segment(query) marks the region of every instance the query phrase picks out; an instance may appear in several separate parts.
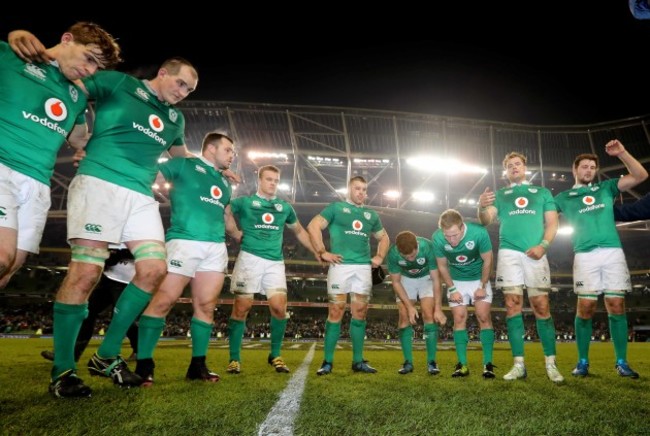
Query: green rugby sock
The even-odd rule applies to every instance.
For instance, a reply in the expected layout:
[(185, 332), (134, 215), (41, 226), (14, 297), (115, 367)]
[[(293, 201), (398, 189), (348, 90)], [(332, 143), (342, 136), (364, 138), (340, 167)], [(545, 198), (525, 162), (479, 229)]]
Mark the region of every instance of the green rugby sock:
[(468, 334), (466, 329), (461, 330), (455, 330), (453, 334), (455, 346), (456, 346), (456, 351), (459, 363), (463, 365), (467, 365), (467, 354)]
[(279, 319), (271, 317), (270, 325), (271, 337), (271, 356), (274, 358), (280, 356), (281, 352), (281, 349), (286, 329), (287, 322), (287, 318)]
[(192, 357), (206, 356), (209, 344), (209, 340), (212, 332), (213, 324), (198, 319), (193, 317), (190, 324), (190, 329), (192, 340)]
[(229, 352), (231, 361), (236, 361), (241, 362), (241, 348), (245, 326), (245, 321), (236, 319), (230, 318), (228, 323), (229, 337)]
[(333, 363), (334, 352), (336, 347), (336, 345), (340, 336), (341, 324), (340, 322), (335, 323), (328, 320), (326, 323), (324, 343), (324, 360), (330, 363)]
[(83, 321), (88, 316), (88, 304), (67, 304), (59, 302), (55, 302), (53, 306), (53, 327), (54, 353), (54, 360), (51, 375), (54, 380), (64, 372), (71, 369), (76, 371), (76, 362), (74, 356), (74, 351), (75, 343)]
[(414, 332), (412, 327), (410, 325), (404, 328), (399, 329), (399, 334), (401, 346), (403, 352), (404, 360), (413, 363), (413, 336)]
[(153, 353), (156, 347), (165, 325), (165, 318), (161, 317), (154, 317), (146, 315), (142, 315), (138, 324), (138, 351), (137, 356), (139, 360), (144, 359), (153, 358)]

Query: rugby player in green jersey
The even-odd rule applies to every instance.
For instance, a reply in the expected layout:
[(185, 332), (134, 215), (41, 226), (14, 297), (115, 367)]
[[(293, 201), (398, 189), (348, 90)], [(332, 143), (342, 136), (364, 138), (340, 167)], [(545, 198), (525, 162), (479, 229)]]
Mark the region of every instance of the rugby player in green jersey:
[(171, 225), (166, 234), (167, 264), (167, 274), (139, 321), (139, 346), (136, 372), (143, 380), (143, 387), (153, 384), (154, 366), (153, 353), (165, 325), (165, 318), (189, 283), (191, 289), (193, 312), (190, 327), (192, 342), (192, 358), (186, 374), (186, 379), (218, 382), (219, 376), (207, 368), (206, 359), (210, 337), (212, 333), (216, 303), (223, 286), (228, 263), (228, 255), (225, 242), (226, 231), (237, 240), (241, 239), (241, 233), (238, 229), (230, 211), (232, 188), (223, 172), (230, 167), (235, 156), (233, 141), (225, 135), (212, 131), (203, 138), (201, 157), (179, 157), (160, 164), (160, 171), (165, 180), (170, 183)]
[(556, 366), (556, 343), (554, 322), (550, 312), (549, 295), (551, 284), (550, 269), (546, 251), (556, 235), (558, 226), (558, 216), (552, 194), (547, 188), (531, 185), (526, 179), (526, 156), (516, 152), (511, 152), (504, 157), (503, 164), (509, 184), (495, 193), (488, 188), (479, 197), (478, 219), (485, 227), (498, 219), (500, 223), (498, 251), (495, 286), (504, 292), (508, 336), (514, 360), (513, 368), (502, 377), (509, 381), (527, 378), (527, 373), (524, 362), (524, 322), (522, 314), (524, 287), (536, 318), (536, 326), (545, 357), (545, 365), (548, 378), (557, 384), (565, 380)]
[(468, 305), (473, 304), (475, 308), (475, 313), (480, 329), (479, 337), (483, 350), (483, 378), (490, 379), (495, 377), (493, 359), (494, 332), (490, 313), (493, 295), (489, 279), (493, 262), (492, 245), (487, 230), (479, 224), (464, 222), (462, 215), (454, 209), (448, 209), (439, 216), (439, 228), (432, 236), (433, 248), (442, 281), (446, 286), (447, 297), (454, 321), (454, 340), (458, 362), (451, 377), (464, 377), (470, 375), (467, 363), (467, 345), (469, 340), (467, 331)]
[(274, 367), (276, 372), (286, 373), (290, 371), (280, 354), (287, 323), (287, 283), (282, 250), (285, 225), (293, 231), (298, 241), (318, 258), (308, 234), (299, 221), (291, 204), (277, 197), (277, 191), (280, 180), (280, 169), (268, 164), (258, 169), (258, 188), (256, 194), (245, 197), (238, 197), (231, 201), (232, 214), (238, 218), (240, 228), (243, 232), (243, 239), (240, 251), (233, 270), (230, 290), (236, 295), (229, 323), (229, 362), (227, 373), (238, 374), (241, 370), (241, 347), (247, 316), (253, 304), (254, 295), (258, 293), (266, 296), (271, 316), (270, 322), (271, 348), (267, 362)]
[(572, 189), (559, 193), (555, 199), (559, 211), (573, 228), (572, 240), (575, 255), (573, 269), (574, 292), (578, 295), (575, 323), (576, 342), (578, 350), (578, 362), (571, 374), (582, 377), (589, 375), (589, 350), (592, 333), (592, 318), (596, 310), (599, 295), (604, 295), (604, 302), (608, 315), (610, 334), (614, 347), (616, 361), (615, 368), (621, 377), (639, 378), (639, 374), (630, 368), (627, 361), (628, 324), (625, 306), (625, 293), (631, 290), (630, 275), (614, 219), (613, 204), (619, 193), (630, 189), (647, 179), (648, 173), (640, 162), (632, 156), (617, 139), (606, 143), (605, 150), (609, 156), (618, 157), (630, 173), (622, 177), (598, 182), (599, 157), (595, 154), (581, 154), (576, 157), (573, 164), (574, 185)]
[[(95, 104), (96, 111), (92, 136), (88, 142), (76, 175), (70, 184), (68, 198), (68, 240), (71, 246), (72, 257), (67, 274), (57, 294), (54, 305), (54, 339), (55, 355), (50, 390), (54, 390), (75, 372), (74, 345), (84, 314), (88, 296), (100, 278), (104, 262), (108, 255), (108, 245), (124, 243), (134, 256), (137, 274), (123, 292), (115, 307), (113, 317), (103, 342), (88, 363), (90, 374), (111, 378), (115, 384), (126, 387), (139, 386), (143, 379), (130, 371), (120, 353), (123, 338), (129, 327), (147, 305), (167, 272), (163, 224), (151, 188), (158, 172), (158, 158), (166, 152), (173, 156), (191, 156), (186, 147), (184, 134), (185, 122), (183, 114), (173, 106), (194, 91), (198, 82), (198, 73), (191, 63), (182, 58), (171, 58), (164, 62), (152, 80), (141, 80), (121, 72), (104, 71), (83, 79), (81, 86)], [(89, 396), (91, 390), (76, 377), (69, 384), (70, 396)], [(28, 32), (21, 31), (22, 39), (36, 38)]]
[(400, 342), (405, 361), (402, 368), (398, 370), (398, 374), (408, 374), (414, 370), (412, 344), (414, 332), (412, 325), (417, 322), (418, 313), (414, 303), (419, 300), (421, 306), (427, 355), (427, 372), (432, 375), (437, 375), (440, 371), (436, 362), (436, 357), (438, 337), (438, 323), (443, 326), (446, 322), (446, 317), (442, 310), (442, 303), (440, 277), (431, 241), (422, 237), (418, 237), (410, 231), (402, 231), (396, 236), (395, 243), (389, 250), (387, 263), (393, 289), (396, 295), (399, 314), (398, 326)]
[[(58, 44), (48, 49), (39, 44), (37, 49), (20, 38), (20, 33), (11, 33), (8, 43), (0, 40), (0, 288), (4, 288), (17, 270), (23, 265), (28, 253), (37, 253), (50, 206), (50, 181), (59, 149), (67, 141), (73, 148), (83, 148), (86, 144), (88, 131), (85, 120), (86, 96), (74, 82), (104, 68), (111, 68), (120, 61), (120, 49), (113, 37), (95, 23), (77, 22), (66, 31)], [(13, 52), (13, 48), (30, 53), (34, 50), (41, 50), (50, 61), (42, 63), (27, 62)]]
[[(376, 211), (363, 206), (367, 196), (367, 182), (362, 176), (354, 176), (348, 183), (347, 201), (333, 202), (312, 219), (307, 228), (314, 248), (322, 261), (329, 263), (327, 282), (328, 290), (328, 315), (324, 343), (324, 360), (317, 374), (326, 375), (332, 373), (334, 352), (340, 335), (341, 321), (345, 310), (348, 294), (350, 294), (350, 307), (352, 318), (350, 324), (350, 335), (353, 351), (352, 368), (353, 372), (376, 373), (376, 369), (370, 366), (363, 357), (363, 347), (365, 338), (367, 313), (372, 287), (371, 267), (380, 267), (387, 253), (391, 243)], [(326, 249), (323, 240), (322, 231), (329, 227), (330, 241), (330, 251)], [(371, 234), (379, 241), (376, 254), (371, 257), (370, 240)]]

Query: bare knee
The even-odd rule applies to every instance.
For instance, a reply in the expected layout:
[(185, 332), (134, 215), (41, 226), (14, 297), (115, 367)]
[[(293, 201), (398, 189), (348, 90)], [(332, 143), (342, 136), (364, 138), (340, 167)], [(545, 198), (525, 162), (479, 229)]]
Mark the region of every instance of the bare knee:
[(0, 277), (4, 276), (6, 274), (10, 271), (12, 265), (13, 265), (15, 257), (13, 253), (4, 252), (0, 252)]
[(252, 306), (253, 300), (247, 296), (241, 297), (243, 296), (236, 296), (233, 306), (231, 317), (237, 320), (245, 320)]
[(505, 295), (505, 299), (506, 315), (510, 317), (520, 314), (522, 311), (523, 300), (522, 295), (508, 293), (503, 295)]
[(136, 285), (142, 289), (150, 292), (157, 288), (162, 282), (167, 272), (165, 261), (153, 260), (146, 260), (148, 261), (136, 262), (136, 275), (133, 280)]
[(578, 298), (577, 309), (577, 316), (584, 319), (591, 319), (595, 313), (597, 305), (597, 301), (583, 298)]
[(340, 322), (343, 316), (345, 307), (345, 303), (330, 303), (328, 310), (328, 320), (331, 322)]

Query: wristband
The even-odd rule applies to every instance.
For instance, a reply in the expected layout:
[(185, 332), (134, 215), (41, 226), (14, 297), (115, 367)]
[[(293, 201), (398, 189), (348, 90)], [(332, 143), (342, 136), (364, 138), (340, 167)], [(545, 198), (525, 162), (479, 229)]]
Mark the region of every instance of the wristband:
[(545, 240), (543, 240), (538, 244), (546, 250), (548, 249), (550, 244), (549, 241)]
[(488, 208), (487, 206), (485, 207), (480, 206), (479, 208), (479, 212), (483, 212), (487, 210)]
[(450, 294), (456, 291), (456, 287), (454, 286), (452, 286), (447, 289), (447, 293)]

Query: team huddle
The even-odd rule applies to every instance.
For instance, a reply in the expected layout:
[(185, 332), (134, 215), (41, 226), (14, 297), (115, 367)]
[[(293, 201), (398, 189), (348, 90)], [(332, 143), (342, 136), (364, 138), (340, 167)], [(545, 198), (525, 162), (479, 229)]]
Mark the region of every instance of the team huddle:
[[(198, 73), (190, 62), (180, 57), (166, 60), (152, 80), (141, 80), (119, 71), (100, 71), (120, 63), (120, 49), (113, 37), (94, 23), (73, 24), (55, 47), (47, 49), (28, 31), (11, 32), (8, 43), (0, 42), (0, 287), (4, 287), (30, 254), (38, 252), (50, 204), (50, 181), (59, 149), (67, 142), (74, 149), (77, 172), (69, 186), (67, 232), (72, 259), (54, 302), (54, 354), (49, 391), (56, 397), (89, 397), (92, 391), (77, 374), (75, 343), (88, 309), (88, 298), (102, 276), (109, 250), (123, 245), (132, 253), (136, 271), (118, 299), (105, 338), (88, 363), (90, 375), (110, 378), (121, 387), (153, 386), (155, 365), (154, 353), (167, 316), (187, 285), (191, 288), (193, 311), (190, 327), (193, 349), (185, 378), (216, 383), (221, 377), (207, 367), (206, 357), (214, 320), (214, 311), (228, 271), (227, 234), (241, 245), (229, 287), (235, 298), (228, 325), (229, 361), (225, 372), (238, 375), (243, 369), (241, 350), (246, 320), (256, 294), (264, 295), (269, 302), (271, 341), (268, 363), (278, 373), (290, 373), (280, 353), (287, 323), (287, 285), (282, 248), (285, 225), (322, 265), (327, 264), (328, 315), (325, 327), (324, 354), (318, 376), (330, 375), (347, 303), (351, 313), (352, 372), (377, 373), (363, 356), (367, 313), (373, 284), (371, 268), (387, 263), (399, 310), (399, 333), (404, 359), (399, 375), (415, 371), (412, 344), (419, 303), (424, 326), (428, 374), (440, 374), (436, 358), (439, 325), (448, 321), (442, 309), (443, 288), (453, 317), (454, 339), (458, 361), (452, 377), (467, 377), (468, 305), (473, 305), (480, 328), (484, 378), (496, 378), (493, 362), (494, 332), (491, 319), (493, 252), (486, 226), (498, 220), (501, 226), (494, 287), (505, 294), (508, 334), (515, 363), (503, 380), (525, 379), (523, 297), (527, 291), (544, 351), (547, 375), (552, 382), (563, 382), (555, 360), (555, 329), (549, 308), (550, 271), (546, 253), (558, 230), (558, 212), (574, 227), (574, 280), (578, 301), (575, 323), (579, 360), (572, 375), (588, 375), (591, 322), (600, 293), (604, 295), (616, 357), (615, 368), (622, 377), (639, 378), (627, 363), (627, 322), (624, 298), (631, 280), (614, 222), (614, 200), (620, 191), (628, 190), (647, 179), (647, 171), (616, 139), (606, 144), (604, 152), (621, 160), (630, 173), (618, 179), (597, 183), (598, 155), (578, 155), (572, 168), (577, 185), (553, 198), (549, 190), (526, 182), (526, 157), (513, 151), (503, 160), (509, 185), (495, 193), (487, 189), (480, 195), (479, 223), (468, 222), (454, 208), (444, 211), (430, 240), (405, 230), (397, 234), (393, 247), (377, 212), (365, 206), (368, 184), (360, 175), (349, 179), (346, 201), (332, 202), (303, 228), (292, 205), (277, 196), (281, 170), (271, 164), (258, 169), (257, 193), (234, 199), (232, 185), (239, 180), (229, 169), (236, 155), (234, 141), (224, 133), (210, 132), (204, 136), (199, 156), (189, 152), (185, 142), (184, 114), (174, 106), (198, 87)], [(151, 187), (158, 176), (170, 184), (171, 223), (166, 232)], [(133, 372), (119, 353), (126, 333), (137, 319), (139, 323), (137, 363)], [(95, 102), (92, 135), (87, 134), (86, 111), (88, 101)], [(371, 252), (370, 237), (377, 239), (376, 253)], [(172, 159), (159, 164), (161, 153), (167, 153)], [(328, 245), (323, 238), (323, 230), (329, 229)]]

